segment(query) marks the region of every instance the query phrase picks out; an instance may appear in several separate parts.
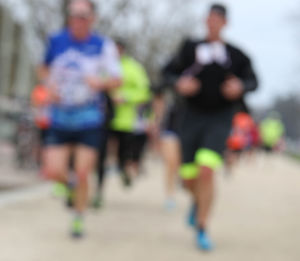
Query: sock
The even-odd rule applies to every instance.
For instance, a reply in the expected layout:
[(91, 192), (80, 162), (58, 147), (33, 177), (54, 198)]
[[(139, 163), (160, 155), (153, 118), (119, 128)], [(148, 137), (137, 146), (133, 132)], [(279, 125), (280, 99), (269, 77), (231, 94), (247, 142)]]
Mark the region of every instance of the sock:
[(74, 219), (78, 219), (82, 220), (83, 218), (83, 213), (82, 213), (78, 211), (74, 211)]
[(206, 228), (202, 226), (198, 226), (198, 232), (200, 232), (202, 234), (206, 232)]

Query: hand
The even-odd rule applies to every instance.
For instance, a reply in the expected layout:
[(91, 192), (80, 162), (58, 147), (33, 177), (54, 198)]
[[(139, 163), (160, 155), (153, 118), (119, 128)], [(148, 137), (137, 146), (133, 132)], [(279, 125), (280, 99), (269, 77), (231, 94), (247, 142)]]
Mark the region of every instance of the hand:
[(112, 97), (114, 104), (119, 105), (126, 103), (126, 99), (121, 97), (114, 97), (113, 99)]
[(232, 101), (237, 100), (242, 97), (244, 90), (243, 84), (241, 80), (234, 76), (233, 76), (229, 78), (223, 83), (221, 91), (223, 95), (227, 100)]
[(58, 93), (54, 90), (49, 90), (49, 103), (59, 103), (61, 99)]
[(201, 87), (201, 84), (199, 80), (194, 77), (190, 76), (184, 76), (180, 78), (179, 79), (176, 84), (176, 88), (179, 93), (180, 94), (184, 96), (193, 96), (200, 91)]
[(160, 130), (159, 125), (153, 122), (149, 122), (151, 123), (148, 123), (146, 130), (146, 132), (148, 135), (154, 139), (157, 139), (158, 141)]
[(86, 84), (92, 88), (93, 90), (98, 91), (105, 90), (106, 88), (105, 82), (99, 77), (94, 76), (90, 76), (86, 78)]
[(59, 94), (57, 85), (54, 83), (49, 83), (47, 89), (48, 87), (49, 101), (47, 101), (51, 104), (52, 103), (59, 103), (61, 99)]

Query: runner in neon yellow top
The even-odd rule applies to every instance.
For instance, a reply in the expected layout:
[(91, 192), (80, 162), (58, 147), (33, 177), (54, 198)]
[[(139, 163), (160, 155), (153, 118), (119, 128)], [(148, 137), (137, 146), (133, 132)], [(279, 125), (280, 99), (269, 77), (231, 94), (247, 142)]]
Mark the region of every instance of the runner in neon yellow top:
[(120, 39), (117, 44), (121, 59), (121, 65), (123, 76), (123, 84), (119, 89), (112, 92), (110, 94), (114, 107), (114, 116), (110, 125), (113, 137), (115, 137), (118, 142), (118, 155), (119, 167), (121, 171), (124, 184), (126, 185), (130, 185), (132, 180), (138, 175), (139, 165), (143, 150), (147, 140), (147, 133), (150, 121), (150, 114), (149, 110), (152, 97), (150, 89), (150, 82), (146, 72), (142, 65), (133, 58), (128, 55), (125, 50), (125, 43)]
[(260, 132), (262, 141), (264, 148), (268, 151), (272, 151), (279, 143), (284, 133), (285, 129), (283, 124), (278, 117), (268, 117), (261, 122), (260, 127)]
[(142, 66), (135, 60), (131, 57), (126, 54), (121, 54), (121, 65), (123, 72), (124, 77), (123, 80), (123, 85), (119, 89), (114, 91), (111, 96), (114, 101), (115, 107), (114, 106), (115, 114), (111, 124), (111, 128), (116, 131), (133, 132), (139, 123), (138, 122), (138, 112), (140, 105), (143, 105), (151, 100), (151, 95), (149, 85), (150, 85), (148, 77), (146, 72)]

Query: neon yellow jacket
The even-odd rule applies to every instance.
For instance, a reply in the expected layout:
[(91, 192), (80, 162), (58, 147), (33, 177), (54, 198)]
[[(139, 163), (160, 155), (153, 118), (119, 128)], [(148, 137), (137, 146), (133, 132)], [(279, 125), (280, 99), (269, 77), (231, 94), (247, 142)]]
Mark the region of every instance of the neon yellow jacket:
[(114, 117), (111, 123), (111, 129), (119, 131), (132, 132), (134, 131), (138, 118), (138, 110), (140, 105), (147, 103), (151, 100), (150, 83), (146, 72), (142, 65), (132, 58), (127, 55), (123, 55), (121, 58), (121, 65), (123, 73), (123, 85), (111, 93), (111, 96), (114, 101), (115, 98), (120, 99), (125, 101), (120, 104), (114, 104)]

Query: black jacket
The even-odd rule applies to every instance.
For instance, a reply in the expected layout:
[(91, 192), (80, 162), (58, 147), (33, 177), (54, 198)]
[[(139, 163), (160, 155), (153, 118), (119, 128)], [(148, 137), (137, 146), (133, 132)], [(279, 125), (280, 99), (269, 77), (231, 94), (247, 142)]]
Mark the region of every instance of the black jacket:
[(162, 76), (167, 84), (174, 86), (177, 79), (188, 71), (193, 71), (193, 76), (197, 77), (201, 82), (202, 86), (200, 92), (192, 97), (184, 97), (185, 103), (190, 109), (204, 112), (209, 111), (217, 111), (234, 106), (245, 106), (244, 98), (234, 101), (229, 101), (224, 98), (221, 92), (221, 87), (227, 77), (233, 75), (239, 78), (244, 84), (244, 93), (255, 90), (258, 86), (258, 82), (255, 74), (252, 68), (250, 60), (244, 53), (235, 47), (229, 44), (225, 44), (226, 53), (228, 58), (225, 64), (221, 65), (216, 62), (202, 66), (196, 62), (196, 51), (199, 46), (208, 42), (204, 40), (200, 41), (190, 40), (186, 40), (181, 47), (179, 51), (162, 70)]

